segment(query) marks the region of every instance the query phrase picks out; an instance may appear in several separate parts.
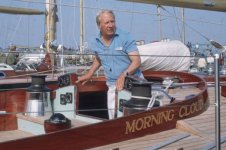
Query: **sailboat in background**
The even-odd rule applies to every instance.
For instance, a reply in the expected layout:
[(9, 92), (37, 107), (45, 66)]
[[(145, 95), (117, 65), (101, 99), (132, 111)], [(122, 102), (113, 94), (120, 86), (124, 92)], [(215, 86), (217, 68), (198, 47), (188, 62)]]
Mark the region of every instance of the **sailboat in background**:
[[(22, 49), (20, 52), (23, 54), (20, 58), (17, 64), (13, 66), (10, 66), (5, 64), (1, 64), (0, 70), (6, 75), (1, 78), (5, 77), (14, 76), (18, 75), (35, 73), (36, 72), (41, 73), (54, 72), (56, 71), (65, 72), (65, 70), (71, 72), (71, 70), (83, 70), (83, 64), (86, 68), (89, 64), (93, 56), (84, 54), (84, 48), (85, 50), (83, 39), (83, 24), (82, 26), (83, 21), (81, 21), (81, 33), (80, 46), (79, 50), (75, 50), (67, 49), (64, 45), (57, 44), (56, 39), (56, 26), (58, 21), (57, 10), (57, 5), (56, 0), (46, 0), (45, 5), (46, 11), (42, 11), (30, 9), (21, 9), (23, 8), (18, 9), (10, 7), (3, 7), (0, 12), (5, 13), (15, 14), (32, 15), (45, 15), (45, 33), (44, 38), (45, 40), (43, 44), (39, 44), (41, 46), (30, 51), (30, 49), (28, 48), (29, 51), (21, 51), (24, 49), (19, 47), (18, 46), (18, 50)], [(65, 55), (70, 57), (67, 59), (72, 62), (66, 68)], [(80, 11), (81, 17), (83, 10), (83, 5), (81, 0), (80, 2)], [(83, 17), (79, 18), (83, 20)]]
[[(45, 13), (46, 12), (34, 9), (22, 8), (12, 7), (0, 6), (0, 13), (3, 13), (16, 15), (20, 14), (21, 15), (44, 15)], [(0, 70), (4, 71), (5, 70), (14, 70), (14, 68), (12, 66), (2, 63), (0, 65)], [(1, 54), (2, 55), (1, 60), (1, 62), (6, 62), (7, 57), (5, 57)], [(1, 76), (2, 78), (5, 76)], [(10, 56), (10, 53), (9, 54)]]
[[(45, 15), (46, 28), (46, 32), (44, 36), (45, 41), (44, 44), (39, 44), (42, 45), (38, 48), (32, 49), (26, 48), (26, 50), (27, 51), (23, 51), (24, 48), (22, 48), (18, 47), (16, 53), (22, 53), (23, 54), (19, 59), (16, 65), (12, 66), (7, 65), (2, 63), (0, 69), (3, 75), (2, 78), (7, 77), (13, 76), (15, 77), (18, 75), (22, 76), (23, 74), (28, 75), (32, 73), (39, 72), (39, 73), (44, 72), (52, 71), (55, 69), (56, 63), (56, 53), (58, 49), (57, 48), (53, 43), (55, 41), (56, 37), (56, 24), (58, 20), (57, 13), (56, 15), (57, 9), (56, 0), (46, 0), (46, 7), (45, 11), (36, 10), (32, 9), (21, 8), (9, 7), (0, 7), (0, 12), (3, 13), (11, 14), (32, 15)], [(7, 55), (13, 54), (16, 52), (9, 52), (9, 54)], [(8, 57), (4, 58), (8, 60)], [(62, 48), (64, 47), (59, 47)]]

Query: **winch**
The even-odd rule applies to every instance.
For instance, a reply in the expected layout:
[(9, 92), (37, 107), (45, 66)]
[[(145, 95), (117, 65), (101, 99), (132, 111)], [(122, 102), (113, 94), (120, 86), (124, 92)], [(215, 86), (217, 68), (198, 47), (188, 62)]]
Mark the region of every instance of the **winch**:
[(132, 114), (138, 112), (142, 111), (147, 110), (148, 107), (159, 106), (159, 105), (158, 101), (155, 101), (155, 99), (152, 99), (152, 82), (145, 82), (147, 81), (142, 79), (138, 79), (130, 82), (130, 86), (129, 86), (131, 90), (131, 96), (130, 100), (124, 101), (123, 106), (123, 112), (124, 116)]
[(32, 75), (31, 78), (32, 78), (31, 85), (28, 87), (27, 92), (27, 104), (26, 111), (25, 115), (32, 116), (44, 116), (46, 111), (52, 112), (52, 109), (50, 101), (50, 89), (46, 86), (45, 81), (45, 79), (46, 75)]

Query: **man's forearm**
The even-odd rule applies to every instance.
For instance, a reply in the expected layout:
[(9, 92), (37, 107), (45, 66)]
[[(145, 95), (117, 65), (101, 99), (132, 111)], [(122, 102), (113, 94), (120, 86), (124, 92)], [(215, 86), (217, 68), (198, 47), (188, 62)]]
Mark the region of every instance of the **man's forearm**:
[(89, 71), (88, 72), (88, 73), (93, 75), (96, 71), (97, 69), (98, 71), (98, 69), (101, 65), (98, 59), (96, 58), (94, 58), (93, 63)]
[(131, 64), (129, 66), (125, 71), (124, 74), (125, 72), (130, 75), (134, 74), (136, 70), (140, 67), (141, 63), (141, 58), (140, 60), (139, 52), (134, 52), (130, 53)]
[(126, 74), (130, 75), (134, 74), (136, 70), (140, 67), (140, 63), (138, 62), (132, 62), (129, 66), (124, 72), (124, 74)]

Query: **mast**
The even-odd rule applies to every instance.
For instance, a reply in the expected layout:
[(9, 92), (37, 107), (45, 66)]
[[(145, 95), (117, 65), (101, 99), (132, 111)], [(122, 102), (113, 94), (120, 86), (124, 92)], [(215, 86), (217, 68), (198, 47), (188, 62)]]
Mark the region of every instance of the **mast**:
[(157, 14), (159, 17), (159, 23), (160, 37), (160, 41), (163, 40), (163, 36), (162, 25), (161, 10), (161, 9), (160, 5), (157, 5)]
[(53, 67), (55, 63), (54, 61), (55, 53), (54, 49), (50, 47), (51, 42), (55, 41), (56, 37), (56, 23), (58, 19), (57, 14), (56, 15), (57, 9), (56, 0), (46, 0), (46, 12), (47, 10), (46, 17), (46, 31), (45, 40), (47, 52), (48, 54), (49, 52), (51, 60), (51, 64)]
[[(84, 21), (84, 15), (83, 4), (83, 0), (80, 0), (80, 53), (83, 54), (84, 52), (84, 25), (83, 27)], [(83, 55), (81, 55), (81, 59), (83, 62)]]
[(185, 45), (185, 23), (184, 12), (184, 8), (182, 8), (182, 40)]

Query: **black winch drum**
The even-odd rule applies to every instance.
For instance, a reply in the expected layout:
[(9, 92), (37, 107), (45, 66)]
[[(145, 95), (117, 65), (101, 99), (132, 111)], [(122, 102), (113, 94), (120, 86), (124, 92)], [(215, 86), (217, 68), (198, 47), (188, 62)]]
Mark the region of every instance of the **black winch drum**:
[(131, 93), (132, 95), (130, 100), (124, 102), (123, 105), (123, 112), (124, 116), (125, 116), (139, 112), (147, 110), (147, 107), (150, 101), (152, 94), (151, 96), (152, 83), (148, 82), (133, 82), (132, 84)]

